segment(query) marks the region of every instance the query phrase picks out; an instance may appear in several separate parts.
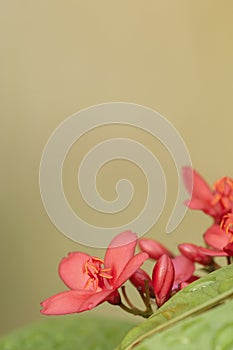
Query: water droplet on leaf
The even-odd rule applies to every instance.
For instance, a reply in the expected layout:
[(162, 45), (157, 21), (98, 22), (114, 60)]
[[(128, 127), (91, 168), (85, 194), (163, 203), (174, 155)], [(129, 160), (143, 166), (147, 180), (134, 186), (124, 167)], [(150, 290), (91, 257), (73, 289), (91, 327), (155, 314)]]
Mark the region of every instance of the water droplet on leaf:
[(194, 292), (210, 286), (210, 285), (215, 284), (215, 281), (210, 281), (212, 280), (208, 281), (207, 281), (197, 285), (198, 286), (195, 286), (192, 288), (187, 291), (189, 292)]

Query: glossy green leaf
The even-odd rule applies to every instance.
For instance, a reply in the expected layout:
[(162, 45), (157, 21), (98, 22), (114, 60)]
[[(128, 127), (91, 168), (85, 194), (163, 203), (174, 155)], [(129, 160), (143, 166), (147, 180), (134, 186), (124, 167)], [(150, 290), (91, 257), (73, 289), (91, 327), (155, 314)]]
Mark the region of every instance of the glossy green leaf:
[[(158, 333), (162, 334), (165, 330), (182, 322), (189, 317), (193, 317), (229, 299), (233, 296), (233, 266), (229, 265), (214, 272), (194, 282), (175, 295), (156, 312), (148, 319), (135, 328), (131, 330), (117, 349), (120, 350), (125, 350), (132, 349), (137, 344), (139, 344), (147, 338), (153, 337)], [(155, 344), (153, 349), (156, 349)]]
[(113, 350), (115, 346), (119, 343), (127, 332), (134, 325), (133, 323), (120, 320), (98, 318), (94, 318), (89, 315), (77, 315), (73, 316), (69, 315), (65, 317), (61, 317), (51, 318), (45, 321), (25, 327), (10, 334), (4, 337), (0, 341), (0, 350), (78, 350)]

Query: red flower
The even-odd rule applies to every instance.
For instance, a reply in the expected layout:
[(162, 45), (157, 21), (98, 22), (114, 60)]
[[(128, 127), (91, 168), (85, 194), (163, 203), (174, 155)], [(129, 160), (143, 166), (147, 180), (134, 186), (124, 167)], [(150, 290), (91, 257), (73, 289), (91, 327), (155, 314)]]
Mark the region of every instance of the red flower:
[(214, 249), (205, 248), (199, 247), (201, 252), (209, 256), (233, 256), (233, 245), (232, 238), (233, 236), (228, 234), (218, 225), (213, 225), (205, 232), (204, 237), (205, 242), (210, 246), (214, 248)]
[(71, 289), (55, 295), (47, 299), (41, 303), (42, 307), (41, 314), (54, 315), (76, 313), (92, 309), (101, 303), (108, 300), (112, 303), (119, 299), (117, 289), (126, 282), (148, 257), (147, 253), (140, 253), (134, 256), (134, 252), (137, 242), (137, 236), (129, 230), (116, 236), (112, 241), (107, 249), (104, 260), (79, 252), (70, 253), (67, 258), (63, 258), (59, 266), (59, 274), (64, 283)]
[[(185, 203), (188, 207), (192, 209), (201, 210), (207, 214), (213, 217), (216, 223), (220, 223), (224, 215), (232, 210), (233, 206), (233, 179), (228, 177), (224, 177), (219, 180), (214, 184), (214, 188), (212, 190), (200, 174), (190, 167), (183, 167), (183, 178), (185, 185), (187, 189), (191, 195), (191, 199)], [(193, 180), (193, 188), (192, 185), (192, 178)]]

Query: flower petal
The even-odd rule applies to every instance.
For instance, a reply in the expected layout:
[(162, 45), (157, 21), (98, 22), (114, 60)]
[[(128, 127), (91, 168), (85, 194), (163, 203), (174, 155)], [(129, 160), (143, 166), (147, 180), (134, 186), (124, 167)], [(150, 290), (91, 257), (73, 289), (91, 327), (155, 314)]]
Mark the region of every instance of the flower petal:
[(206, 255), (211, 256), (228, 256), (228, 254), (222, 250), (215, 249), (211, 249), (202, 247), (199, 247), (201, 252)]
[(175, 276), (174, 285), (178, 285), (179, 284), (186, 281), (192, 276), (195, 269), (195, 266), (193, 262), (184, 256), (182, 255), (178, 255), (180, 256), (177, 256), (173, 259), (172, 260), (175, 270)]
[(219, 250), (222, 250), (224, 246), (226, 246), (227, 245), (229, 241), (229, 237), (226, 232), (221, 229), (220, 226), (216, 225), (212, 225), (205, 233), (204, 235), (204, 239), (207, 244)]
[[(67, 291), (60, 293), (57, 294), (47, 299), (41, 303), (41, 304), (43, 308), (40, 312), (43, 314), (48, 315), (61, 315), (74, 313), (84, 311), (84, 309), (81, 309), (81, 305), (93, 292), (79, 290), (77, 291)], [(80, 309), (81, 311), (78, 310)]]
[(133, 256), (137, 242), (137, 235), (130, 231), (126, 231), (121, 233), (114, 238), (111, 242), (106, 252), (104, 262), (105, 268), (111, 268), (111, 274), (113, 277), (113, 283), (119, 276), (128, 262)]
[[(192, 209), (197, 209), (207, 211), (208, 213), (213, 215), (214, 213), (211, 203), (213, 201), (214, 197), (213, 191), (200, 174), (190, 167), (184, 167), (183, 170), (183, 179), (185, 186), (187, 190), (191, 195), (191, 199), (187, 201), (186, 202), (186, 206), (187, 205)], [(193, 189), (192, 186), (192, 179), (193, 181)]]
[[(87, 284), (89, 277), (88, 275), (84, 273), (83, 266), (84, 266), (86, 261), (91, 258), (88, 254), (77, 252), (72, 252), (74, 253), (69, 253), (67, 257), (63, 258), (59, 266), (59, 274), (64, 283), (71, 289), (83, 289)], [(89, 287), (90, 289), (94, 287), (92, 285), (90, 282)]]
[(106, 298), (111, 295), (114, 291), (116, 289), (108, 289), (110, 290), (105, 290), (93, 293), (92, 293), (83, 301), (79, 307), (78, 312), (81, 312), (86, 310), (90, 310), (97, 306), (108, 299)]
[(122, 272), (119, 276), (117, 280), (114, 281), (114, 289), (116, 289), (118, 288), (126, 282), (133, 274), (143, 263), (143, 262), (149, 258), (148, 254), (146, 253), (139, 253), (136, 255), (131, 259), (130, 260), (124, 268)]

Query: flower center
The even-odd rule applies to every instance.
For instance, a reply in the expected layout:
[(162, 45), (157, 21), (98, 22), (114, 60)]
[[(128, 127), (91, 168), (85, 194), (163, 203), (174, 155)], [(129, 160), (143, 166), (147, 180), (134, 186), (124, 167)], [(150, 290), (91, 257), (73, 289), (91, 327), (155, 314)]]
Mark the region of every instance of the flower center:
[(109, 273), (111, 272), (111, 268), (103, 268), (104, 261), (102, 259), (95, 257), (91, 257), (84, 263), (83, 268), (83, 272), (90, 277), (88, 279), (84, 288), (87, 288), (92, 284), (94, 290), (105, 287), (109, 287), (109, 285), (108, 280), (113, 278), (113, 276)]
[(220, 179), (214, 184), (215, 196), (212, 202), (213, 205), (217, 204), (219, 202), (223, 207), (227, 211), (231, 209), (233, 204), (233, 179), (232, 179), (228, 177), (224, 177)]
[(226, 231), (226, 233), (231, 235), (230, 242), (233, 242), (233, 214), (229, 213), (225, 215), (224, 215), (220, 225), (221, 228)]

